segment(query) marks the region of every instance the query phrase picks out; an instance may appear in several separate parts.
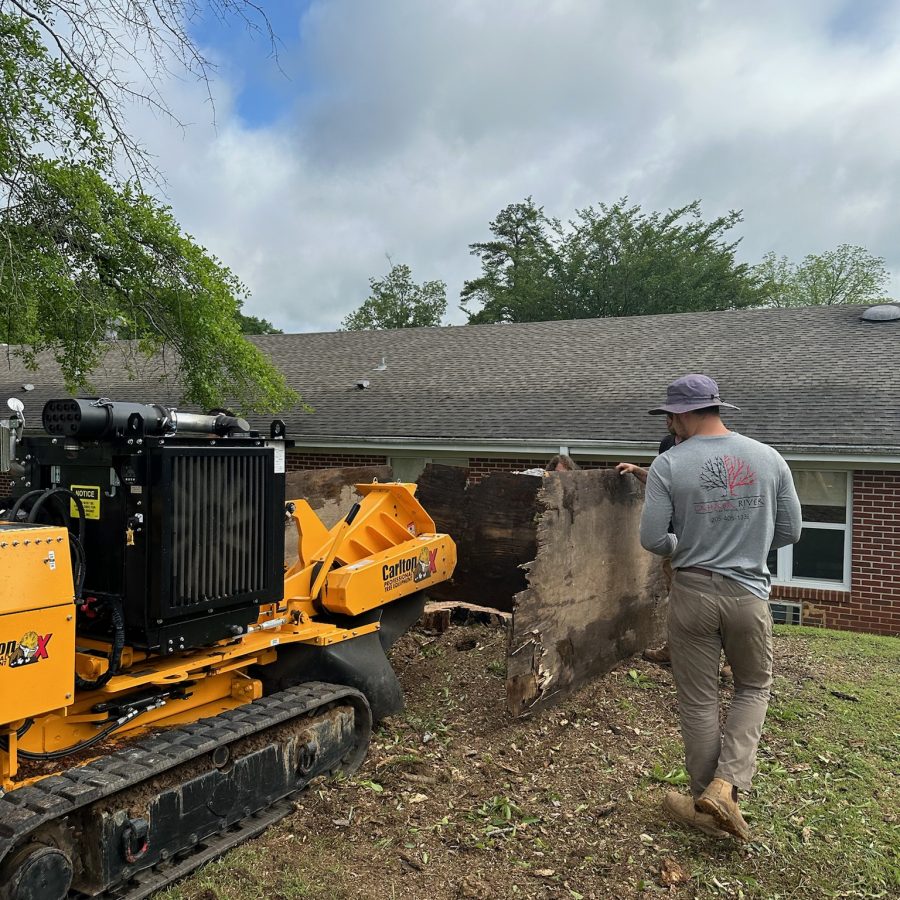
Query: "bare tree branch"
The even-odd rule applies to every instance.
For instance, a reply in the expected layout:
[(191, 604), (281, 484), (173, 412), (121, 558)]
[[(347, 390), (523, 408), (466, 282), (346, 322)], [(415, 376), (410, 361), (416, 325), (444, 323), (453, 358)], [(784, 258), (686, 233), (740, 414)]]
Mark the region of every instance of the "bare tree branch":
[[(0, 0), (0, 12), (14, 10), (37, 26), (62, 59), (83, 78), (100, 110), (114, 146), (124, 157), (130, 176), (139, 182), (148, 177), (157, 184), (162, 178), (143, 148), (129, 132), (126, 117), (128, 104), (142, 104), (181, 127), (185, 127), (163, 92), (169, 79), (191, 77), (204, 83), (215, 125), (215, 103), (211, 83), (216, 65), (204, 55), (190, 34), (190, 25), (207, 13), (221, 20), (237, 20), (252, 33), (266, 40), (277, 62), (279, 43), (262, 4), (246, 0), (211, 0), (208, 4), (190, 0), (81, 0)], [(128, 78), (129, 68), (139, 73), (137, 84)]]

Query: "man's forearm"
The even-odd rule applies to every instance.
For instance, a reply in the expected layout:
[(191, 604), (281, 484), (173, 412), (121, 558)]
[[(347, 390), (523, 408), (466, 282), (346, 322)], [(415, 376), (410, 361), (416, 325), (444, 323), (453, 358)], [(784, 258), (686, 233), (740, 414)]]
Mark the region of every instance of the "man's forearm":
[(627, 474), (631, 474), (644, 484), (646, 484), (648, 476), (648, 469), (629, 463), (619, 463), (616, 467), (617, 472), (621, 475)]
[(660, 458), (651, 469), (648, 476), (644, 507), (642, 512), (640, 524), (640, 540), (643, 547), (650, 552), (663, 556), (671, 556), (677, 545), (677, 537), (669, 532), (669, 527), (672, 520), (673, 508), (670, 494), (656, 467), (664, 461)]
[(677, 545), (677, 537), (669, 531), (671, 515), (671, 507), (666, 505), (658, 506), (648, 501), (643, 509), (640, 526), (640, 537), (641, 545), (648, 551), (661, 556), (671, 556)]
[(802, 531), (802, 508), (797, 495), (789, 472), (787, 472), (778, 494), (773, 543), (773, 548), (780, 548), (797, 542), (800, 538)]

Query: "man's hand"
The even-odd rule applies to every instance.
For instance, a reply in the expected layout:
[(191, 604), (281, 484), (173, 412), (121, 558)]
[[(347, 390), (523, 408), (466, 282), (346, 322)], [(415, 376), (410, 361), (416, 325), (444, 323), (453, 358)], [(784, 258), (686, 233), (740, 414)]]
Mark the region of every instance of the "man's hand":
[(642, 483), (646, 484), (648, 475), (648, 469), (629, 463), (623, 463), (616, 465), (616, 470), (620, 475), (631, 474), (638, 478)]

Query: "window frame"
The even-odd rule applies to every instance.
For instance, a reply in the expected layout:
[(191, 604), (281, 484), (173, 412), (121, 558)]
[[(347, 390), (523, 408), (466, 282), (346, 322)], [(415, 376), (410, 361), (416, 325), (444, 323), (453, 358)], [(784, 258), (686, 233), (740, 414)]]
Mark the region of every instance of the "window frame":
[[(802, 529), (810, 528), (824, 530), (845, 531), (843, 570), (844, 577), (841, 581), (793, 576), (793, 544), (777, 549), (777, 566), (778, 574), (772, 576), (772, 586), (807, 588), (809, 589), (842, 591), (849, 592), (851, 588), (852, 534), (853, 513), (852, 496), (853, 471), (836, 469), (801, 469), (791, 470), (793, 478), (794, 471), (825, 471), (846, 475), (846, 522), (839, 523), (802, 522)], [(787, 572), (792, 573), (788, 578), (783, 575)]]

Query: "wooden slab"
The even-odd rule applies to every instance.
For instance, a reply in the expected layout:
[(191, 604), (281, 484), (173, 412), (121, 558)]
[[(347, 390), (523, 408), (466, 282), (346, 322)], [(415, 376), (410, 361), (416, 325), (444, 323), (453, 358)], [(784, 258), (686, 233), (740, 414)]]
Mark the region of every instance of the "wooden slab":
[(664, 638), (665, 590), (661, 560), (640, 548), (639, 525), (644, 490), (634, 477), (624, 477), (609, 469), (555, 474), (543, 479), (538, 496), (537, 551), (527, 573), (528, 587), (515, 596), (507, 669), (507, 698), (509, 711), (518, 717), (554, 703), (592, 677), (607, 672), (625, 658)]
[(528, 586), (524, 567), (534, 559), (537, 549), (536, 523), (539, 510), (538, 495), (543, 479), (537, 476), (495, 472), (477, 484), (467, 486), (468, 469), (429, 464), (418, 480), (417, 497), (434, 520), (438, 531), (447, 533), (457, 542), (458, 562), (453, 578), (429, 590), (429, 596), (436, 600), (454, 600), (488, 606), (508, 612), (512, 610), (513, 597)]

